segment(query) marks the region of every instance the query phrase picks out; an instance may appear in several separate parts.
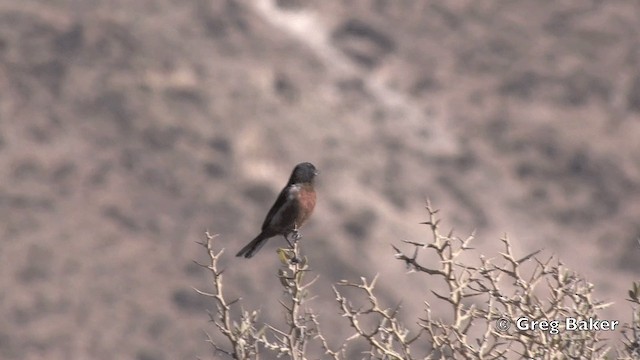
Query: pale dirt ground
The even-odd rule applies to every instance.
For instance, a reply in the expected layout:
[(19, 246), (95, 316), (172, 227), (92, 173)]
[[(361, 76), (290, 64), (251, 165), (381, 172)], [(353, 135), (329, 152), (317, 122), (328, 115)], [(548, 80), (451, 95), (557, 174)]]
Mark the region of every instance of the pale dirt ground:
[(264, 320), (281, 321), (275, 249), (284, 243), (276, 238), (251, 262), (230, 256), (254, 235), (295, 162), (311, 161), (320, 169), (318, 210), (304, 231), (305, 248), (315, 272), (320, 275), (314, 307), (321, 311), (335, 342), (347, 333), (330, 295), (330, 282), (380, 274), (381, 298), (390, 305), (404, 299), (404, 316), (410, 324), (421, 314), (421, 296), (434, 286), (393, 260), (390, 243), (425, 239), (423, 203), (428, 196), (441, 211), (445, 225), (463, 236), (477, 229), (477, 253), (495, 257), (500, 235), (507, 233), (521, 254), (543, 247), (545, 256), (556, 255), (595, 284), (597, 297), (616, 302), (605, 316), (627, 321), (630, 310), (623, 297), (640, 269), (640, 226), (640, 5), (635, 1), (452, 1), (408, 2), (204, 1), (0, 1), (0, 172), (0, 359), (177, 359), (212, 358), (202, 330), (213, 332), (205, 313), (213, 304), (193, 292), (192, 287), (208, 289), (207, 276), (191, 260), (206, 260), (197, 242), (207, 229), (220, 234), (219, 245), (228, 249), (224, 263), (229, 296), (243, 296), (246, 308), (261, 307)]

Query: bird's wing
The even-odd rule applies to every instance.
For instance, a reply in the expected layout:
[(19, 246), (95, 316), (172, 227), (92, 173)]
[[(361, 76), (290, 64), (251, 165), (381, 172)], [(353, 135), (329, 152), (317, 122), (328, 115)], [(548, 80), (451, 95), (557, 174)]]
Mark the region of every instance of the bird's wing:
[(286, 210), (287, 202), (296, 194), (298, 189), (294, 186), (286, 186), (280, 193), (274, 204), (269, 211), (266, 217), (262, 226), (262, 230), (265, 230), (276, 216), (281, 216), (282, 212)]

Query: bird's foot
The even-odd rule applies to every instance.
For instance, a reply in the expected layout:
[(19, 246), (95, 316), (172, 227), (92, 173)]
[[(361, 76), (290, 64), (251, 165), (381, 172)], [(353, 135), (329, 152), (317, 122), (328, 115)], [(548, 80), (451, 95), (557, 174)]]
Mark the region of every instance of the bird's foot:
[(285, 239), (288, 243), (291, 249), (293, 249), (294, 248), (296, 243), (303, 237), (296, 226), (291, 232), (286, 234), (284, 237)]
[(293, 230), (285, 235), (283, 236), (289, 245), (290, 251), (292, 256), (288, 257), (291, 264), (297, 264), (301, 262), (301, 259), (297, 255), (299, 250), (297, 242), (302, 238), (302, 236), (296, 224)]
[(292, 242), (292, 241), (289, 237), (289, 235), (285, 235), (284, 237), (288, 244), (290, 249), (294, 249), (294, 242)]
[(294, 242), (295, 242), (299, 241), (302, 237), (302, 235), (298, 229), (296, 228), (295, 228), (292, 233), (292, 235)]

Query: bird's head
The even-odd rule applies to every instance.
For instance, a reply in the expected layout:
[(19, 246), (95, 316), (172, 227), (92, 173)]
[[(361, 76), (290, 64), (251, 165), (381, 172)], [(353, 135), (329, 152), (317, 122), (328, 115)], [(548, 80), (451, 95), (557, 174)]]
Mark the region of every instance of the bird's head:
[(315, 177), (320, 172), (316, 169), (314, 165), (308, 162), (304, 162), (297, 165), (294, 169), (289, 180), (289, 184), (302, 183), (313, 183)]

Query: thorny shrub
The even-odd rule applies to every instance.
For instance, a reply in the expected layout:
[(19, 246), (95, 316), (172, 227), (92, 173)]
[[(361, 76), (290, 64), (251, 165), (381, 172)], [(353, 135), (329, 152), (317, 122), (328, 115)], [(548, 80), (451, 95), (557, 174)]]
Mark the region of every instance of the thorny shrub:
[[(341, 346), (332, 348), (321, 329), (317, 315), (307, 304), (315, 278), (308, 280), (309, 262), (300, 256), (299, 242), (294, 240), (292, 249), (279, 249), (281, 265), (277, 275), (284, 292), (281, 304), (286, 319), (282, 325), (260, 323), (258, 311), (232, 311), (233, 306), (240, 308), (240, 300), (227, 300), (223, 291), (223, 271), (218, 268), (218, 261), (224, 252), (214, 250), (215, 236), (206, 233), (206, 241), (199, 243), (206, 248), (210, 262), (200, 265), (208, 269), (212, 278), (213, 292), (197, 291), (202, 295), (212, 298), (216, 306), (209, 316), (216, 329), (226, 341), (228, 345), (219, 345), (207, 333), (207, 338), (216, 354), (223, 354), (232, 359), (258, 359), (264, 353), (271, 352), (272, 356), (299, 360), (313, 358), (345, 359), (356, 343), (365, 344), (367, 349), (360, 357), (369, 359), (640, 359), (640, 284), (634, 283), (627, 299), (632, 305), (631, 323), (618, 325), (624, 339), (614, 348), (604, 337), (607, 331), (567, 330), (563, 321), (556, 324), (547, 324), (546, 330), (520, 331), (513, 322), (524, 317), (528, 322), (572, 318), (578, 320), (599, 319), (598, 312), (609, 305), (591, 297), (594, 286), (579, 275), (569, 270), (554, 256), (542, 260), (539, 251), (523, 256), (516, 255), (507, 237), (501, 239), (504, 250), (491, 259), (483, 256), (470, 246), (474, 237), (461, 238), (440, 232), (437, 211), (427, 202), (428, 219), (424, 224), (430, 229), (430, 242), (402, 241), (410, 251), (404, 251), (394, 245), (395, 257), (410, 270), (428, 277), (429, 283), (440, 282), (443, 290), (432, 290), (430, 299), (424, 299), (425, 315), (418, 319), (413, 331), (401, 322), (398, 315), (400, 308), (384, 308), (375, 294), (376, 277), (370, 281), (363, 277), (357, 282), (343, 280), (333, 287), (338, 313), (346, 319), (345, 324), (354, 334), (343, 341)], [(356, 289), (367, 306), (355, 307), (342, 289), (346, 287)], [(424, 251), (439, 259), (429, 267), (417, 259)], [(440, 302), (438, 309), (447, 309), (446, 314), (435, 314), (431, 307), (433, 302)], [(320, 350), (321, 354), (310, 354), (310, 348)]]

